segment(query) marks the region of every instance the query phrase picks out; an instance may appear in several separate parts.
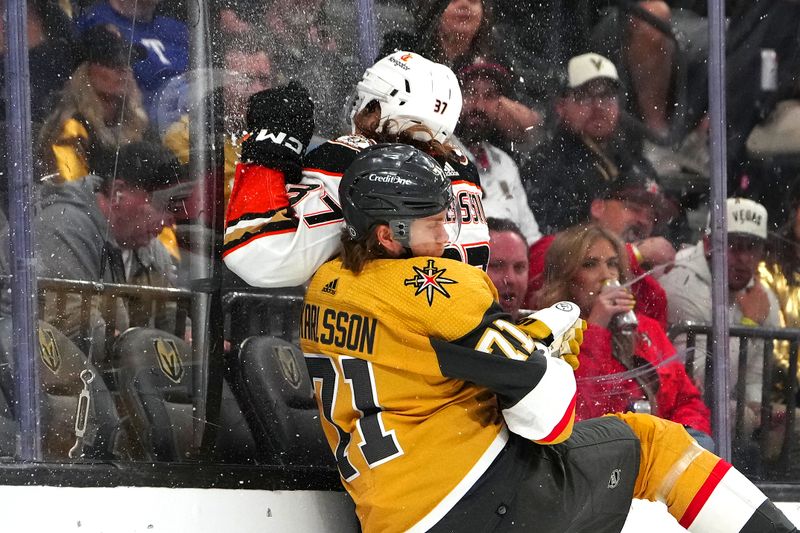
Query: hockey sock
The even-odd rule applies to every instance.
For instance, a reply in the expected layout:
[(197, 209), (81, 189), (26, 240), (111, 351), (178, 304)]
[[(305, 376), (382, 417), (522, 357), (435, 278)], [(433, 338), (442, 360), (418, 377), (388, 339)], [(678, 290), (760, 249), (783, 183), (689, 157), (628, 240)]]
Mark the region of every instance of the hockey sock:
[(735, 533), (773, 533), (798, 531), (791, 523), (758, 488), (730, 464), (699, 446), (681, 425), (652, 416), (630, 413), (616, 415), (630, 426), (641, 442), (641, 462), (633, 497), (664, 502), (670, 514), (685, 528), (694, 533), (728, 532)]

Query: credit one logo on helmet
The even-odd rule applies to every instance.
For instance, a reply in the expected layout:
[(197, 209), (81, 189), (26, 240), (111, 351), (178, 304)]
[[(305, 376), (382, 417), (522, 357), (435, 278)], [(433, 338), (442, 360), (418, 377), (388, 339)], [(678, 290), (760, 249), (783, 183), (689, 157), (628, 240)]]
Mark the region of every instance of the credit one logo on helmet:
[(367, 176), (368, 181), (376, 182), (392, 184), (409, 185), (413, 185), (413, 181), (399, 176), (395, 174), (371, 174)]

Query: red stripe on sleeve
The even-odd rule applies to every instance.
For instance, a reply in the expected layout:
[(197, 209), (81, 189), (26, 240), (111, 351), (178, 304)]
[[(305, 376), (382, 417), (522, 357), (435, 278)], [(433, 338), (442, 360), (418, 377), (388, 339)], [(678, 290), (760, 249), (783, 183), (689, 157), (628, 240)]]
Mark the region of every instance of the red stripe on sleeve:
[(236, 167), (234, 183), (229, 202), (226, 222), (237, 220), (246, 214), (261, 213), (278, 210), (288, 206), (289, 202), (283, 172), (251, 163), (239, 163)]
[(701, 487), (687, 507), (685, 512), (679, 521), (680, 525), (686, 529), (691, 525), (713, 492), (717, 487), (726, 473), (733, 466), (720, 458)]
[(569, 425), (574, 413), (575, 409), (577, 393), (572, 396), (572, 398), (569, 405), (560, 421), (548, 435), (542, 439), (535, 440), (538, 443), (548, 443), (558, 439)]

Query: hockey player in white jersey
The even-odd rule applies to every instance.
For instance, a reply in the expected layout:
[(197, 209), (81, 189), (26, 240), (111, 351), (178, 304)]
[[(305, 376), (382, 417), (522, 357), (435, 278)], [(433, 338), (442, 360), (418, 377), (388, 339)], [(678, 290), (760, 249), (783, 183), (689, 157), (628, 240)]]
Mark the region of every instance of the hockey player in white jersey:
[(397, 142), (414, 145), (437, 159), (452, 182), (461, 229), (458, 238), (448, 246), (445, 256), (467, 262), (485, 270), (489, 259), (488, 230), (481, 202), (481, 192), (477, 169), (465, 157), (448, 143), (461, 112), (462, 98), (457, 79), (449, 68), (413, 53), (398, 51), (380, 60), (366, 71), (357, 87), (351, 110), (352, 134), (328, 141), (304, 156), (313, 130), (313, 105), (305, 89), (292, 81), (288, 86), (255, 93), (250, 99), (247, 116), (248, 138), (244, 142), (227, 213), (223, 255), (226, 265), (249, 284), (261, 287), (286, 287), (304, 284), (323, 263), (338, 253), (343, 221), (338, 195), (339, 181), (344, 171), (362, 149), (380, 142)]

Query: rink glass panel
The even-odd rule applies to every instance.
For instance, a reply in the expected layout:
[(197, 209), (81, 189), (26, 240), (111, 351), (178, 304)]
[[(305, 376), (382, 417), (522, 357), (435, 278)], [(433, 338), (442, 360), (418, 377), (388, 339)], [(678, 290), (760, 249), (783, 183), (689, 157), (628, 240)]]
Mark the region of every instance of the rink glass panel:
[[(83, 161), (86, 171), (102, 173), (112, 184), (131, 169), (110, 164), (127, 141), (145, 139), (170, 150), (181, 164), (168, 186), (149, 198), (165, 208), (164, 229), (155, 246), (166, 246), (169, 253), (160, 276), (130, 276), (141, 253), (122, 252), (123, 277), (109, 275), (113, 260), (94, 270), (94, 277), (58, 275), (71, 257), (38, 257), (51, 268), (40, 274), (36, 302), (40, 323), (35, 329), (41, 445), (34, 462), (91, 465), (82, 483), (114, 484), (119, 477), (103, 466), (148, 463), (159, 465), (158, 475), (139, 475), (135, 484), (219, 484), (230, 469), (253, 483), (267, 483), (257, 469), (237, 470), (237, 465), (257, 466), (273, 473), (311, 466), (312, 478), (336, 487), (336, 476), (327, 457), (301, 449), (316, 437), (287, 443), (285, 435), (314, 428), (296, 420), (314, 411), (311, 398), (281, 397), (280, 379), (291, 381), (304, 369), (298, 355), (271, 345), (245, 353), (262, 337), (276, 337), (296, 344), (303, 287), (274, 290), (252, 289), (226, 269), (218, 256), (223, 217), (243, 129), (247, 96), (253, 91), (297, 79), (310, 89), (316, 105), (316, 143), (349, 131), (349, 95), (372, 54), (382, 49), (384, 36), (419, 30), (418, 46), (428, 47), (437, 31), (436, 1), (414, 12), (400, 1), (314, 1), (295, 6), (234, 0), (206, 3), (202, 11), (184, 1), (160, 2), (154, 15), (168, 18), (160, 30), (141, 17), (134, 27), (148, 57), (142, 62), (82, 71), (92, 90), (116, 92), (68, 106), (63, 98), (79, 89), (67, 81), (91, 50), (64, 57), (70, 45), (65, 28), (81, 19), (106, 22), (108, 14), (86, 1), (29, 9), (31, 54), (30, 80), (32, 180), (35, 199), (58, 186), (75, 187), (81, 176), (74, 161)], [(565, 62), (572, 53), (591, 50), (605, 53), (618, 64), (622, 86), (620, 98), (628, 142), (640, 143), (651, 134), (643, 124), (624, 47), (628, 17), (609, 15), (593, 2), (501, 1), (495, 3), (489, 32), (499, 61), (512, 68), (506, 95), (541, 113), (545, 124), (552, 124), (551, 103), (564, 79)], [(670, 33), (675, 69), (670, 78), (669, 127), (674, 139), (684, 138), (703, 114), (705, 73), (692, 62), (690, 44)], [(682, 167), (661, 177), (661, 186), (687, 216), (657, 229), (676, 245), (698, 242), (706, 225), (709, 176)], [(8, 459), (9, 471), (19, 455), (10, 300), (7, 289), (0, 332), (3, 362), (0, 384), (0, 453)], [(774, 174), (777, 158), (754, 157), (739, 145), (732, 147), (729, 190), (739, 187), (745, 174), (752, 179)], [(546, 136), (544, 127), (531, 130), (530, 137), (504, 145), (522, 167)], [(789, 483), (796, 477), (790, 472), (751, 468), (744, 458), (738, 465), (755, 477)], [(4, 212), (12, 236), (21, 218), (10, 217), (8, 180), (4, 182)], [(109, 227), (100, 228), (100, 250), (85, 250), (87, 257), (103, 257), (102, 241), (114, 241)], [(185, 474), (180, 465), (204, 465), (211, 481)], [(770, 93), (768, 86), (748, 89), (759, 107)], [(33, 231), (37, 253), (54, 249), (40, 243), (54, 236)], [(127, 129), (113, 127), (115, 120), (129, 124), (137, 112), (148, 117)], [(783, 206), (769, 205), (777, 223), (789, 217)], [(774, 384), (776, 404), (787, 401), (778, 375)], [(7, 123), (6, 139), (17, 138), (23, 125)], [(15, 261), (5, 250), (6, 276)], [(106, 129), (93, 127), (93, 119), (109, 123)], [(75, 431), (76, 413), (87, 418)], [(729, 84), (729, 91), (745, 90), (744, 85)], [(77, 408), (88, 395), (88, 409)], [(125, 83), (143, 84), (138, 92)], [(137, 51), (125, 48), (129, 61)]]

